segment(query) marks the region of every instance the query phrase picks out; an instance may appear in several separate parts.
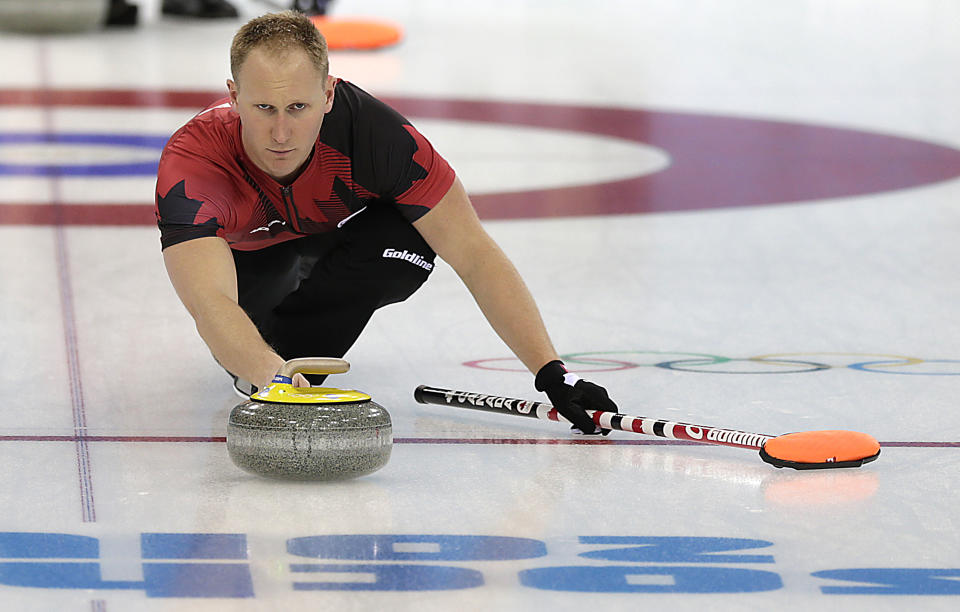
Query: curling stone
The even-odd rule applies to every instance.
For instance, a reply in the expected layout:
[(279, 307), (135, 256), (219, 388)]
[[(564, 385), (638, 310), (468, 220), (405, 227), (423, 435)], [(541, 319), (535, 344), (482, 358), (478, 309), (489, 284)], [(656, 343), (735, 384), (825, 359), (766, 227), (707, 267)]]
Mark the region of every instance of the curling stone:
[(103, 26), (106, 21), (110, 4), (109, 0), (73, 0), (66, 2), (62, 0), (0, 0), (0, 30), (4, 30), (29, 33), (70, 33), (90, 30)]
[(232, 461), (243, 470), (262, 476), (286, 479), (323, 481), (348, 479), (371, 473), (383, 467), (389, 461), (392, 445), (392, 425), (388, 410), (372, 401), (369, 395), (356, 391), (322, 387), (294, 387), (291, 380), (295, 374), (333, 374), (347, 372), (350, 366), (345, 360), (325, 358), (302, 358), (288, 361), (277, 374), (272, 383), (232, 410), (227, 426), (227, 449)]

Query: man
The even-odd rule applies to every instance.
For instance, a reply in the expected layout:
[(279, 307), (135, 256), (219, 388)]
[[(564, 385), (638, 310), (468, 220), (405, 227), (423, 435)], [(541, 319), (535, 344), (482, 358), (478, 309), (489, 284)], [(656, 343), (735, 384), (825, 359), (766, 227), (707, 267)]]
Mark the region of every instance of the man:
[[(548, 395), (556, 408), (584, 433), (601, 433), (583, 409), (617, 411), (604, 389), (567, 372), (552, 345), (530, 293), (511, 263), (482, 227), (464, 189), (451, 168), (422, 135), (400, 115), (354, 85), (329, 75), (325, 40), (304, 15), (289, 11), (253, 19), (239, 30), (232, 43), (229, 96), (202, 111), (171, 137), (161, 157), (157, 186), (157, 214), (165, 265), (177, 294), (195, 320), (198, 331), (219, 363), (236, 378), (261, 386), (269, 383), (284, 360), (304, 356), (341, 356), (352, 346), (376, 308), (405, 300), (425, 282), (438, 255), (458, 273), (496, 332), (535, 376), (535, 387)], [(301, 376), (295, 384), (310, 384)]]

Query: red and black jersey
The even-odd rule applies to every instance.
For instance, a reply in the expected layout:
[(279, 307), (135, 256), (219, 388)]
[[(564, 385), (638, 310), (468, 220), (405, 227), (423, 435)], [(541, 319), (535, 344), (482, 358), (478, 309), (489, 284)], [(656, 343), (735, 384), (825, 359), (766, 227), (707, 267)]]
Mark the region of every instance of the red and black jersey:
[(403, 116), (351, 83), (338, 80), (332, 110), (325, 116), (311, 159), (294, 182), (285, 187), (262, 171), (249, 159), (242, 146), (240, 117), (232, 111), (227, 99), (217, 101), (188, 122), (171, 137), (164, 150), (159, 165), (156, 196), (156, 212), (163, 248), (198, 237), (221, 236), (236, 250), (256, 250), (291, 239), (335, 230), (339, 223), (376, 199), (395, 205), (411, 223), (425, 214), (446, 194), (455, 179), (453, 169)]

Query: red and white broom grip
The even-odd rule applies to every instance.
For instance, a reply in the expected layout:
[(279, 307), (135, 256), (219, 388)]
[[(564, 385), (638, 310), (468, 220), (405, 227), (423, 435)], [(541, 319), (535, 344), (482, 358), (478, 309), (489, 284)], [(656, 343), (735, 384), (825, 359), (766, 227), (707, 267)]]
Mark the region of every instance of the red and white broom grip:
[[(758, 450), (773, 436), (723, 428), (718, 428), (600, 411), (586, 410), (587, 414), (602, 428), (657, 436), (664, 438)], [(568, 422), (551, 404), (463, 391), (438, 388), (421, 385), (414, 392), (416, 401), (423, 404), (445, 405), (476, 410), (561, 422)]]

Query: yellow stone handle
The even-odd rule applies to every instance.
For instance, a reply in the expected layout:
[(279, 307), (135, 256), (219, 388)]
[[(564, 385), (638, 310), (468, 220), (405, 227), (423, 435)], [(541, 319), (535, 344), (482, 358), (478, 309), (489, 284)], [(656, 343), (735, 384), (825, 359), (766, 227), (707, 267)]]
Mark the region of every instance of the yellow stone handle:
[(298, 358), (287, 361), (279, 370), (272, 383), (253, 395), (250, 400), (271, 403), (300, 404), (339, 404), (371, 401), (370, 395), (357, 391), (325, 387), (293, 387), (292, 378), (297, 373), (323, 375), (344, 373), (350, 370), (350, 365), (346, 360), (335, 358)]
[(336, 374), (345, 373), (349, 371), (350, 365), (346, 360), (335, 358), (305, 357), (288, 360), (278, 371), (276, 375), (291, 378), (297, 373), (321, 375)]

